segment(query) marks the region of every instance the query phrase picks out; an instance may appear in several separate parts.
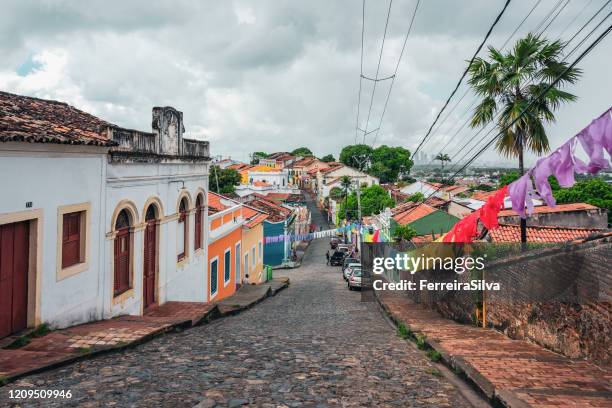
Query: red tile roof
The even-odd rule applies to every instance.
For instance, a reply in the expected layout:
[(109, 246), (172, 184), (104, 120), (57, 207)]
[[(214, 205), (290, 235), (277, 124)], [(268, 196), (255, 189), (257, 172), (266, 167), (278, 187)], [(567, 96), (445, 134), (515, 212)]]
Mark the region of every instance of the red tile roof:
[(270, 215), (268, 219), (272, 222), (277, 222), (282, 221), (291, 215), (292, 211), (289, 209), (281, 206), (269, 200), (262, 198), (257, 198), (250, 201), (248, 205), (264, 212)]
[(438, 208), (439, 208), (449, 203), (450, 201), (439, 197), (433, 196), (430, 197), (425, 200), (425, 203), (433, 207)]
[[(600, 208), (586, 203), (572, 203), (570, 204), (559, 204), (554, 207), (550, 207), (545, 205), (543, 206), (534, 207), (533, 214), (548, 213), (568, 212), (575, 211), (596, 210)], [(498, 217), (511, 216), (517, 216), (517, 213), (510, 209), (499, 211)]]
[(407, 225), (438, 210), (426, 204), (423, 203), (413, 208), (410, 208), (393, 216), (393, 218), (398, 224), (403, 225)]
[[(587, 237), (594, 234), (599, 234), (606, 231), (600, 229), (578, 228), (557, 227), (549, 226), (527, 226), (527, 242), (564, 242)], [(492, 242), (520, 242), (520, 225), (500, 224), (498, 228), (493, 229), (489, 231)]]
[(276, 193), (272, 192), (274, 193), (268, 193), (266, 196), (267, 199), (277, 201), (285, 201), (290, 195), (290, 193)]
[(242, 212), (243, 216), (246, 220), (246, 227), (251, 228), (263, 222), (269, 216), (264, 212), (248, 206), (243, 204), (243, 208)]
[(271, 184), (267, 182), (261, 181), (256, 181), (252, 184), (257, 187), (262, 187), (271, 186)]
[(208, 214), (210, 215), (222, 211), (231, 207), (232, 206), (227, 204), (222, 202), (222, 200), (227, 200), (235, 205), (239, 204), (239, 203), (225, 196), (209, 191), (207, 196), (208, 200)]
[(0, 91), (0, 142), (23, 141), (41, 143), (51, 143), (108, 146), (117, 146), (116, 142), (108, 138), (106, 130), (114, 125), (62, 102), (17, 95)]
[(489, 196), (493, 195), (497, 191), (486, 192), (488, 191), (476, 191), (472, 194), (471, 198), (475, 200), (484, 201), (486, 201), (487, 200)]
[(344, 167), (344, 164), (335, 162), (328, 162), (330, 163), (326, 163), (330, 166), (324, 169), (320, 169), (321, 174), (325, 174), (334, 170)]
[(242, 163), (237, 163), (227, 166), (226, 168), (230, 169), (239, 170), (246, 170), (246, 169), (254, 167), (253, 165)]

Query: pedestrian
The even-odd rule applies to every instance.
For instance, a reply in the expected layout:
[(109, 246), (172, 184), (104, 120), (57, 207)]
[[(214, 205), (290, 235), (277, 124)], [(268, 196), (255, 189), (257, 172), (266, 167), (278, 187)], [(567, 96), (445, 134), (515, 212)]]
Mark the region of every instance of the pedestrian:
[(329, 265), (330, 259), (329, 251), (326, 251), (326, 261), (327, 265)]

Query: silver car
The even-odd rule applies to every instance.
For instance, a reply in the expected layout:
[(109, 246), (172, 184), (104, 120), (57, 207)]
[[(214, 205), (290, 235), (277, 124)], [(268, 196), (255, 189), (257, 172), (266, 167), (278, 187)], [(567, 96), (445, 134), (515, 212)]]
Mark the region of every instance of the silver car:
[(361, 268), (361, 264), (359, 263), (349, 263), (343, 272), (343, 276), (344, 280), (348, 281), (353, 269), (356, 268), (362, 269)]
[(352, 271), (348, 279), (348, 283), (347, 283), (349, 291), (350, 290), (352, 290), (356, 288), (361, 288), (361, 281), (362, 271), (360, 267), (359, 268), (355, 267)]

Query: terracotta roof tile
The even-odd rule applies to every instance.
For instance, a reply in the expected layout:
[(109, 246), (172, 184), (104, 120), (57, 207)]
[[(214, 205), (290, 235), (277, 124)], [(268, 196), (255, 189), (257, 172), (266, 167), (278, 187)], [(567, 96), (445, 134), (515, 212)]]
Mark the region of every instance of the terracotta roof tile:
[[(215, 193), (209, 191), (207, 196), (208, 200), (208, 215), (213, 214), (224, 210), (229, 208), (234, 205), (228, 205), (227, 201), (236, 205), (241, 204), (228, 197)], [(225, 199), (226, 203), (223, 202)]]
[(61, 102), (18, 95), (0, 91), (0, 142), (17, 141), (23, 141), (41, 143), (49, 143), (72, 144), (106, 146), (117, 146), (116, 142), (108, 138), (106, 131), (108, 127), (115, 127), (115, 125)]
[[(559, 204), (554, 207), (550, 207), (545, 205), (541, 206), (535, 207), (533, 211), (534, 214), (547, 213), (570, 212), (575, 211), (596, 210), (600, 208), (586, 203), (572, 203), (570, 204)], [(498, 217), (509, 216), (517, 216), (517, 213), (510, 209), (506, 210), (499, 211)]]
[(398, 224), (403, 225), (409, 224), (434, 212), (438, 210), (426, 204), (420, 204), (413, 208), (406, 209), (406, 211), (401, 212), (393, 216), (393, 218)]
[(262, 198), (256, 198), (258, 199), (251, 200), (248, 205), (264, 212), (269, 215), (269, 220), (273, 222), (277, 222), (281, 221), (285, 219), (290, 215), (292, 211), (273, 202), (269, 200)]
[[(527, 226), (527, 242), (564, 242), (587, 237), (594, 234), (605, 232), (605, 230), (600, 229), (574, 228), (547, 226)], [(498, 228), (493, 229), (489, 231), (492, 242), (520, 242), (520, 225), (500, 224)]]
[(488, 191), (476, 191), (472, 194), (471, 198), (476, 200), (485, 201), (486, 201), (488, 197), (494, 194), (495, 194), (496, 191), (486, 192)]
[(244, 205), (242, 212), (243, 216), (246, 220), (246, 227), (251, 228), (259, 224), (268, 218), (268, 214), (260, 210)]

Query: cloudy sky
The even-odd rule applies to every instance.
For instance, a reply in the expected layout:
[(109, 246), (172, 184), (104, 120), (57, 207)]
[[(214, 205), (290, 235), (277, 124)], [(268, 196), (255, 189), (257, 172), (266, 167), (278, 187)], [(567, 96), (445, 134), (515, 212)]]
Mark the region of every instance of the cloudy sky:
[[(0, 18), (0, 90), (64, 101), (121, 126), (149, 131), (152, 106), (169, 105), (183, 111), (188, 136), (210, 140), (213, 154), (246, 160), (250, 151), (279, 151), (307, 145), (318, 155), (333, 153), (354, 142), (360, 66), (362, 4), (361, 0), (143, 1), (16, 0), (5, 2)], [(413, 151), (433, 120), (486, 31), (505, 2), (501, 0), (422, 0), (403, 56), (376, 144), (401, 145)], [(547, 128), (554, 148), (610, 106), (612, 87), (609, 72), (611, 39), (607, 38), (579, 65), (585, 72), (580, 84), (571, 88), (580, 100), (557, 111), (558, 121)], [(384, 78), (393, 72), (417, 0), (393, 0), (379, 76)], [(388, 4), (388, 0), (366, 0), (365, 15), (364, 75), (375, 76)], [(569, 39), (606, 1), (602, 0), (569, 0), (545, 32), (548, 37)], [(466, 128), (449, 141), (460, 127), (474, 98), (468, 93), (423, 150), (434, 154), (448, 142), (446, 151), (452, 156), (475, 132)], [(530, 10), (536, 1), (513, 0), (489, 41), (493, 46), (500, 47)], [(512, 39), (536, 28), (559, 1), (542, 0)], [(377, 128), (390, 81), (380, 82), (374, 95), (368, 130)], [(373, 85), (363, 82), (360, 127), (365, 127)], [(448, 108), (452, 108), (467, 88), (462, 87)], [(484, 160), (498, 160), (497, 154), (487, 153)], [(591, 29), (592, 25), (573, 41), (572, 47)], [(598, 22), (612, 7), (608, 6), (593, 22)], [(374, 132), (365, 141), (374, 144)]]

